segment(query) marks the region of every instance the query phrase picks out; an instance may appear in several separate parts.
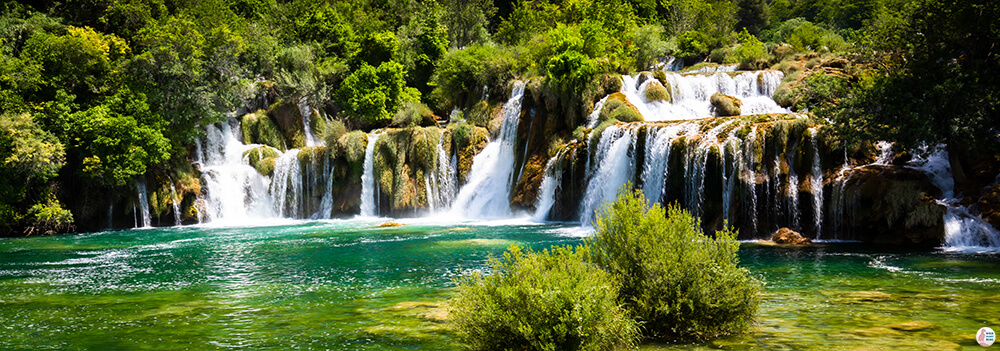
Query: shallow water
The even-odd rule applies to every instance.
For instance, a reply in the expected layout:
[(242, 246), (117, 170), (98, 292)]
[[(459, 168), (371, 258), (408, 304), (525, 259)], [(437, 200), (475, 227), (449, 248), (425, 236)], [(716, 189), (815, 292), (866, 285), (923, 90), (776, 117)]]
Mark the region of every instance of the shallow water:
[[(442, 319), (453, 278), (465, 271), (483, 268), (486, 258), (515, 243), (535, 248), (579, 243), (581, 232), (568, 224), (535, 224), (517, 221), (443, 224), (432, 220), (409, 220), (404, 227), (374, 228), (382, 219), (286, 223), (281, 225), (231, 228), (187, 227), (130, 230), (65, 236), (0, 239), (0, 349), (251, 349), (457, 349)], [(911, 349), (979, 348), (972, 337), (981, 326), (1000, 327), (1000, 257), (994, 254), (969, 254), (932, 251), (902, 251), (849, 244), (825, 244), (803, 249), (743, 243), (740, 252), (742, 263), (767, 283), (759, 328), (752, 334), (693, 343), (645, 344), (645, 349), (852, 349), (860, 347)]]

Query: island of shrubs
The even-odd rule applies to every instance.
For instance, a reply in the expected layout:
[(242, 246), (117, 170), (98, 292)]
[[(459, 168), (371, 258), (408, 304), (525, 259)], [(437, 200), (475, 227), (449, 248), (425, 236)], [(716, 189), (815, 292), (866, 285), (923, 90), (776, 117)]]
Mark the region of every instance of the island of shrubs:
[(604, 350), (635, 349), (642, 338), (672, 340), (713, 337), (745, 332), (753, 326), (760, 301), (761, 284), (738, 264), (736, 233), (728, 229), (717, 232), (711, 237), (704, 234), (698, 219), (674, 204), (664, 208), (657, 204), (649, 206), (642, 193), (627, 185), (620, 190), (617, 200), (600, 208), (595, 224), (596, 234), (577, 247), (557, 247), (537, 252), (513, 246), (500, 258), (490, 258), (490, 274), (472, 273), (457, 279), (458, 293), (450, 302), (452, 321), (459, 340), (473, 350)]

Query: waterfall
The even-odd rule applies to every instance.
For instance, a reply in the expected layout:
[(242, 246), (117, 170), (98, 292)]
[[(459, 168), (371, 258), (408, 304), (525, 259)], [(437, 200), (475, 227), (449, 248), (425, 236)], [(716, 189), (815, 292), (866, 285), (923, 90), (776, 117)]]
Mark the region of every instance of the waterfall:
[(181, 222), (180, 203), (181, 202), (177, 194), (175, 186), (172, 180), (170, 180), (171, 200), (175, 223), (178, 226), (182, 224)]
[[(700, 139), (693, 140), (689, 137), (684, 169), (685, 181), (685, 197), (687, 209), (695, 216), (700, 216), (704, 193), (705, 168), (707, 163), (708, 157), (712, 147), (718, 148), (717, 137), (720, 132), (725, 128), (737, 120), (731, 119), (712, 128), (702, 135)], [(693, 148), (691, 143), (694, 143)]]
[[(151, 227), (151, 217), (149, 209), (149, 204), (147, 194), (146, 183), (144, 177), (139, 177), (135, 183), (136, 183), (137, 192), (138, 196), (138, 204), (136, 205), (139, 209), (141, 215), (142, 227), (147, 228)], [(136, 226), (138, 227), (138, 222)]]
[(269, 178), (258, 173), (243, 156), (244, 152), (261, 145), (244, 145), (240, 140), (239, 122), (233, 117), (226, 121), (206, 127), (206, 136), (196, 144), (202, 149), (197, 153), (195, 163), (200, 166), (205, 194), (201, 202), (204, 208), (204, 213), (200, 213), (198, 217), (211, 222), (227, 222), (239, 224), (255, 218), (271, 218), (281, 216), (273, 211), (275, 207), (269, 193)]
[[(779, 71), (759, 71), (755, 72), (744, 72), (731, 77), (729, 73), (699, 74), (681, 74), (665, 71), (663, 86), (671, 93), (671, 101), (650, 101), (645, 98), (645, 90), (654, 78), (645, 73), (644, 80), (639, 84), (637, 77), (623, 76), (623, 84), (620, 92), (638, 109), (646, 121), (663, 121), (697, 119), (712, 116), (710, 98), (714, 93), (718, 93), (735, 96), (742, 101), (741, 113), (745, 115), (775, 113), (788, 113), (789, 111), (779, 106), (771, 97), (784, 75)], [(596, 120), (593, 115), (588, 121)]]
[(425, 178), (427, 193), (428, 203), (431, 213), (435, 213), (440, 209), (450, 206), (454, 199), (457, 181), (457, 174), (455, 171), (454, 161), (449, 158), (444, 148), (444, 139), (443, 132), (436, 147), (435, 169)]
[(937, 202), (948, 209), (943, 216), (945, 227), (945, 249), (973, 249), (986, 248), (992, 250), (1000, 249), (1000, 232), (987, 222), (959, 203), (960, 199), (956, 195), (954, 189), (954, 180), (949, 161), (949, 155), (944, 145), (931, 146), (925, 145), (914, 151), (914, 157), (906, 166), (922, 171), (927, 174), (933, 184), (942, 190), (943, 198)]
[(790, 218), (791, 227), (796, 230), (800, 230), (799, 190), (799, 178), (794, 166), (794, 157), (797, 152), (798, 144), (797, 141), (792, 145), (791, 150), (786, 150), (787, 159), (789, 172), (786, 184), (787, 213)]
[(809, 129), (813, 152), (812, 156), (813, 160), (810, 175), (810, 190), (812, 194), (813, 201), (815, 228), (815, 238), (819, 239), (821, 235), (822, 231), (823, 215), (822, 210), (824, 198), (823, 189), (823, 182), (817, 130), (814, 128)]
[(316, 140), (311, 128), (311, 109), (306, 98), (302, 97), (298, 102), (298, 106), (303, 124), (304, 135), (305, 137), (305, 142), (307, 147), (315, 146), (319, 145)]
[(851, 165), (848, 162), (845, 148), (845, 162), (838, 172), (833, 181), (832, 194), (833, 200), (830, 204), (831, 208), (829, 212), (833, 222), (833, 231), (834, 235), (833, 239), (838, 239), (839, 235), (842, 231), (844, 226), (845, 216), (853, 221), (854, 197), (848, 197), (855, 194), (847, 194), (846, 186), (848, 182), (853, 174)]
[(536, 211), (532, 217), (534, 221), (545, 221), (551, 209), (555, 202), (556, 191), (561, 181), (562, 173), (559, 161), (565, 149), (559, 151), (556, 156), (549, 159), (544, 170), (544, 177), (539, 189), (538, 196), (536, 203)]
[(377, 182), (374, 175), (374, 153), (375, 145), (378, 139), (383, 133), (381, 132), (373, 132), (367, 135), (367, 142), (363, 164), (362, 187), (360, 211), (360, 215), (366, 217), (372, 217), (376, 216), (376, 212), (377, 198), (378, 194), (376, 191)]
[(330, 219), (333, 211), (333, 192), (332, 192), (334, 176), (334, 165), (330, 163), (330, 157), (326, 157), (324, 160), (324, 164), (323, 169), (325, 173), (324, 177), (326, 182), (323, 195), (321, 201), (319, 211), (312, 217), (315, 219)]
[(302, 190), (301, 168), (299, 164), (298, 157), (300, 150), (295, 149), (287, 152), (279, 156), (276, 160), (269, 190), (274, 200), (274, 213), (282, 217), (293, 217), (297, 215), (299, 211), (300, 198), (302, 194)]
[(756, 190), (757, 181), (756, 178), (756, 166), (759, 164), (758, 159), (762, 159), (762, 155), (759, 155), (756, 151), (757, 127), (753, 126), (743, 145), (744, 149), (742, 153), (744, 159), (741, 163), (743, 164), (742, 169), (743, 176), (749, 193), (750, 202), (748, 215), (751, 220), (751, 226), (752, 234), (756, 235), (758, 231), (758, 221), (757, 214), (758, 198)]
[(893, 143), (885, 141), (879, 141), (874, 144), (878, 153), (876, 160), (873, 164), (880, 165), (888, 165), (892, 161), (893, 157), (892, 149)]
[(470, 218), (502, 218), (511, 216), (510, 205), (510, 192), (513, 180), (515, 147), (517, 135), (517, 125), (519, 120), (525, 83), (519, 80), (513, 87), (510, 98), (503, 106), (502, 115), (502, 124), (500, 133), (495, 139), (490, 141), (482, 151), (473, 158), (472, 168), (467, 178), (467, 184), (461, 188), (452, 207), (452, 212), (460, 216)]
[(598, 159), (595, 163), (597, 169), (589, 181), (584, 197), (580, 219), (584, 225), (590, 225), (594, 218), (594, 214), (604, 202), (614, 201), (618, 190), (625, 183), (633, 178), (635, 165), (635, 154), (634, 150), (637, 134), (635, 129), (614, 125), (605, 129), (598, 145)]
[(731, 207), (736, 186), (736, 181), (739, 176), (742, 165), (742, 148), (736, 134), (740, 129), (734, 128), (730, 133), (721, 146), (721, 157), (723, 196), (722, 202), (723, 208), (723, 219), (728, 222), (732, 222), (731, 211)]
[(604, 97), (595, 104), (590, 114), (588, 115), (586, 125), (587, 128), (595, 128), (599, 123), (599, 117), (600, 111), (603, 107), (607, 100), (610, 95)]
[(643, 171), (641, 177), (644, 196), (652, 203), (662, 202), (666, 179), (669, 173), (669, 160), (673, 143), (678, 138), (689, 134), (697, 130), (697, 123), (685, 123), (684, 124), (672, 125), (658, 128), (651, 132), (646, 141)]

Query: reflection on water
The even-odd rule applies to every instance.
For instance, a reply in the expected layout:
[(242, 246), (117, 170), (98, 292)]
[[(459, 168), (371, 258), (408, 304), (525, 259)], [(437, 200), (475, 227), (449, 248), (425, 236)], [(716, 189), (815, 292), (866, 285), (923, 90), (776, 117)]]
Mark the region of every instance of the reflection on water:
[[(299, 222), (257, 228), (181, 227), (0, 240), (0, 349), (274, 349), (456, 349), (447, 330), (445, 301), (450, 294), (451, 280), (465, 271), (482, 268), (488, 255), (500, 253), (509, 245), (519, 244), (541, 249), (552, 245), (577, 244), (588, 231), (561, 224), (535, 224), (512, 221), (481, 224), (415, 220), (402, 227), (378, 228), (374, 220)], [(743, 242), (740, 252), (742, 263), (767, 283), (759, 328), (752, 334), (691, 343), (645, 344), (645, 349), (851, 349), (862, 346), (886, 349), (950, 349), (976, 346), (973, 335), (982, 326), (1000, 327), (1000, 258), (996, 255), (866, 248), (854, 243), (828, 243), (800, 249)]]

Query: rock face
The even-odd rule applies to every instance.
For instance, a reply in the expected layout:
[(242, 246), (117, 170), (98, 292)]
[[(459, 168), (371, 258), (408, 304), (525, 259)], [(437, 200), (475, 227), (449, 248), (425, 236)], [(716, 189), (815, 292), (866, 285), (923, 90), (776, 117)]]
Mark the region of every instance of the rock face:
[(802, 237), (800, 233), (794, 231), (788, 228), (782, 227), (771, 236), (770, 240), (777, 244), (800, 245), (811, 245), (812, 243), (811, 239)]
[(941, 196), (941, 190), (928, 181), (926, 175), (919, 171), (905, 167), (889, 165), (869, 165), (851, 170), (841, 192), (849, 197), (846, 201), (854, 205), (840, 230), (844, 235), (841, 239), (853, 239), (879, 244), (923, 246), (931, 247), (940, 245), (943, 241), (945, 232), (943, 218), (946, 208), (935, 200)]

